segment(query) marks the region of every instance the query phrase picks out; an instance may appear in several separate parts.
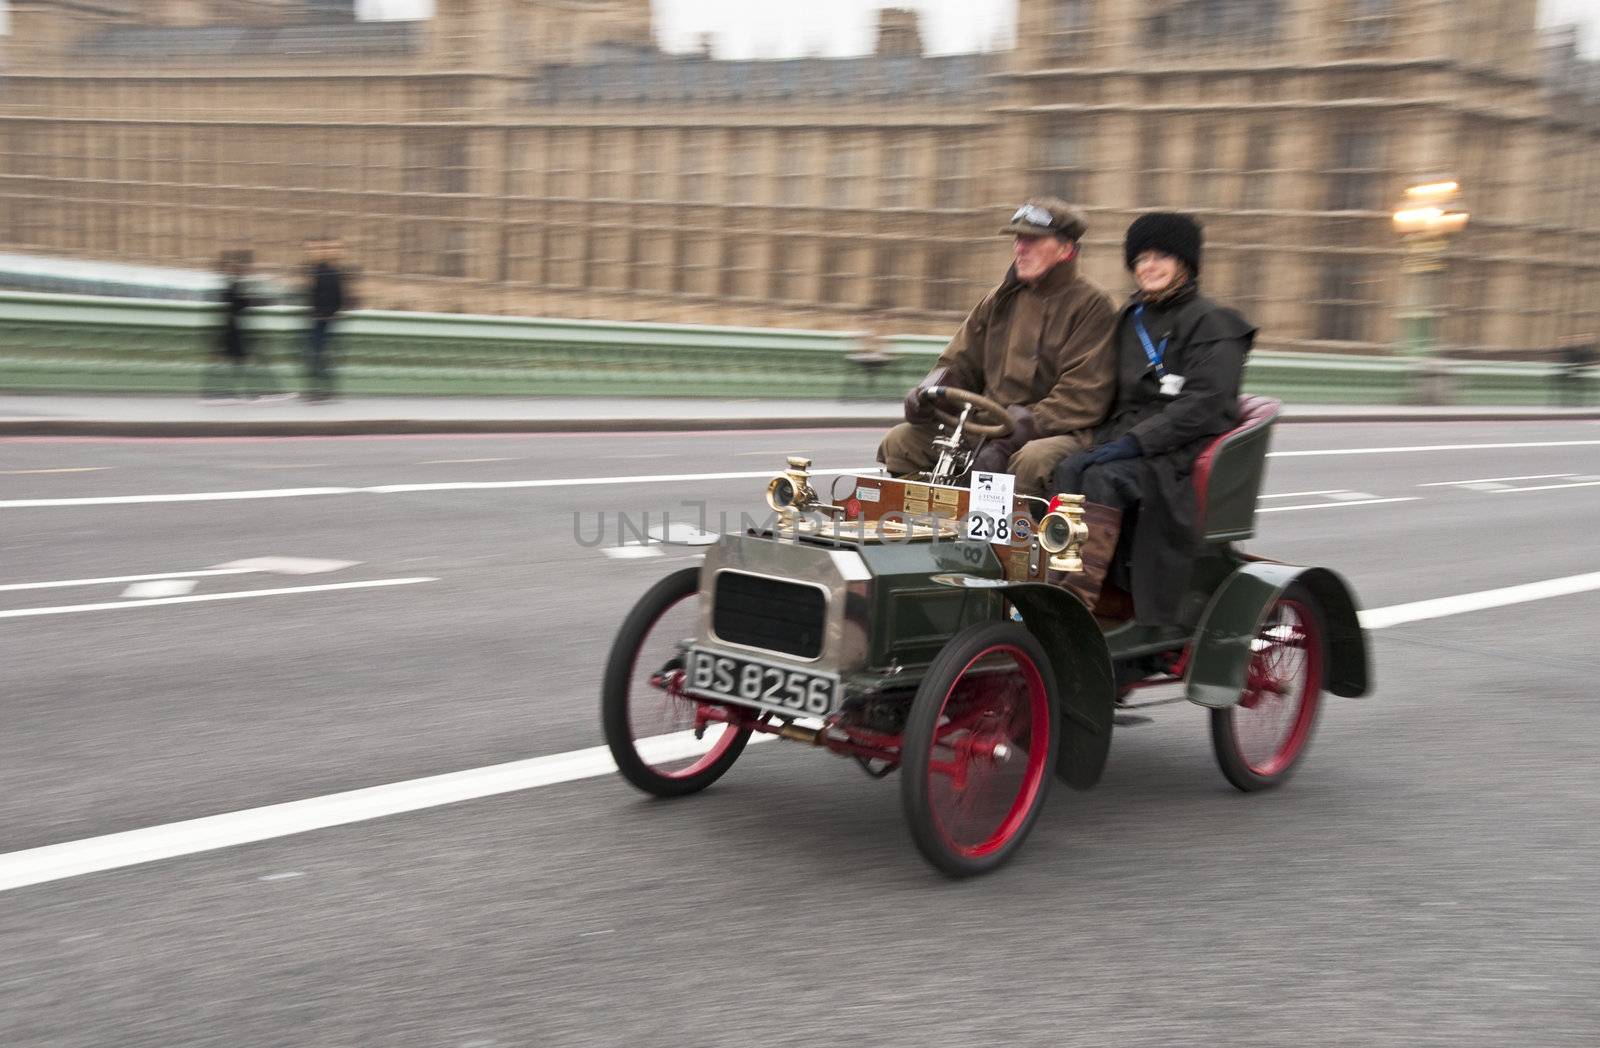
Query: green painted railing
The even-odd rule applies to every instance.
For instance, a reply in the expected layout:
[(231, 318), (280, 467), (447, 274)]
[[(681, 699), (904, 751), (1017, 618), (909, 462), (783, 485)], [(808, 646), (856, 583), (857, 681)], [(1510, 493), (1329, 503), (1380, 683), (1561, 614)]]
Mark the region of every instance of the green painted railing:
[[(337, 357), (342, 389), (350, 393), (770, 397), (895, 397), (925, 374), (945, 341), (909, 335), (886, 341), (887, 362), (868, 366), (858, 337), (838, 332), (366, 311), (351, 314), (338, 326)], [(23, 391), (190, 392), (198, 390), (218, 337), (219, 307), (202, 303), (0, 292), (0, 389)], [(1400, 403), (1406, 398), (1414, 365), (1410, 360), (1259, 351), (1251, 355), (1247, 388), (1301, 403)], [(1458, 364), (1450, 367), (1458, 403), (1489, 405), (1543, 404), (1556, 398), (1559, 375), (1553, 367), (1540, 364)], [(250, 315), (255, 343), (282, 380), (296, 381), (305, 322), (304, 313), (289, 307), (266, 307)], [(1600, 381), (1591, 369), (1582, 392), (1586, 404), (1600, 398)]]

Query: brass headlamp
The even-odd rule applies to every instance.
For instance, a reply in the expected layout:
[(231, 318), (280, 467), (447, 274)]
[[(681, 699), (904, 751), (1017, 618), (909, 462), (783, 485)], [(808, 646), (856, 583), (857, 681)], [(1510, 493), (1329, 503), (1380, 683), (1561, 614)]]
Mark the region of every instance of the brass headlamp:
[(771, 509), (783, 516), (786, 522), (792, 523), (801, 513), (816, 507), (820, 500), (810, 483), (809, 467), (812, 460), (799, 456), (789, 456), (787, 460), (788, 468), (786, 472), (773, 478), (766, 487), (766, 501)]
[(1053, 503), (1054, 507), (1039, 523), (1037, 531), (1039, 544), (1051, 555), (1048, 564), (1050, 570), (1061, 572), (1083, 572), (1084, 566), (1081, 555), (1082, 547), (1088, 536), (1088, 528), (1084, 520), (1084, 496), (1080, 494), (1065, 494), (1057, 496)]

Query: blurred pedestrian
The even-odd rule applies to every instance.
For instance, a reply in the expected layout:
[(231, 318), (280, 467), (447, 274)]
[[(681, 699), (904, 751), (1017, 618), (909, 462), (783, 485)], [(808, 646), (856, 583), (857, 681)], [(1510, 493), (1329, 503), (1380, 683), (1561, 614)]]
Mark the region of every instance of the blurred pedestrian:
[(1136, 621), (1149, 625), (1175, 625), (1193, 560), (1196, 540), (1196, 506), (1191, 474), (1196, 457), (1209, 439), (1230, 429), (1236, 420), (1244, 363), (1258, 330), (1239, 314), (1199, 294), (1202, 228), (1189, 214), (1152, 212), (1136, 219), (1125, 234), (1125, 264), (1138, 287), (1117, 318), (1115, 340), (1119, 390), (1110, 417), (1095, 433), (1095, 446), (1063, 461), (1053, 476), (1052, 491), (1082, 493), (1088, 500), (1122, 510), (1123, 527), (1106, 581), (1132, 593)]
[[(215, 359), (205, 375), (203, 394), (207, 399), (243, 399), (267, 396), (277, 392), (277, 384), (265, 362), (255, 353), (252, 339), (246, 323), (246, 313), (257, 305), (247, 280), (253, 257), (249, 251), (228, 251), (219, 258), (219, 267), (224, 281), (221, 293), (223, 319), (215, 349)], [(252, 362), (257, 376), (251, 381), (250, 372)]]
[(306, 296), (311, 318), (306, 344), (307, 398), (313, 400), (329, 400), (335, 395), (334, 364), (334, 337), (336, 324), (347, 306), (345, 274), (341, 267), (342, 243), (337, 237), (306, 242), (308, 263)]
[(1087, 226), (1080, 212), (1062, 199), (1041, 196), (1023, 203), (1000, 233), (1013, 238), (1013, 263), (1000, 283), (973, 309), (929, 373), (905, 398), (904, 421), (888, 432), (876, 456), (897, 477), (926, 473), (937, 461), (931, 441), (939, 434), (926, 390), (946, 385), (986, 396), (1005, 408), (1015, 426), (1010, 436), (986, 441), (973, 462), (973, 470), (1013, 473), (1017, 493), (1042, 497), (1052, 469), (1062, 457), (1089, 444), (1091, 429), (1104, 418), (1114, 395), (1115, 360), (1110, 338), (1115, 321), (1115, 305), (1106, 293), (1078, 272), (1079, 244)]
[(1556, 366), (1552, 373), (1556, 406), (1575, 407), (1585, 406), (1587, 401), (1586, 370), (1597, 360), (1597, 348), (1595, 338), (1591, 333), (1581, 333), (1562, 339), (1556, 351)]

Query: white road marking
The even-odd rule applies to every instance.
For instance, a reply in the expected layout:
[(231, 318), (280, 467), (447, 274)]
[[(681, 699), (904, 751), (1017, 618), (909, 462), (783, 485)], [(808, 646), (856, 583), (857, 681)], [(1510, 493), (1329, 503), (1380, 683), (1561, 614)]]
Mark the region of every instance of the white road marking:
[(65, 467), (61, 468), (27, 469), (17, 470), (0, 470), (0, 475), (31, 475), (76, 473), (107, 470), (111, 467)]
[(637, 544), (609, 547), (605, 547), (601, 550), (605, 556), (615, 559), (639, 559), (663, 556), (662, 551), (656, 546)]
[(1578, 440), (1574, 441), (1514, 442), (1445, 445), (1403, 446), (1368, 448), (1286, 451), (1269, 452), (1267, 457), (1298, 457), (1408, 453), (1446, 451), (1588, 446), (1600, 445), (1600, 440)]
[(333, 572), (358, 565), (362, 562), (326, 559), (291, 557), (257, 557), (216, 565), (216, 569), (226, 569), (265, 573), (300, 575)]
[[(607, 746), (586, 749), (273, 805), (0, 855), (0, 891), (97, 872), (207, 851), (502, 794), (600, 776), (616, 770)], [(653, 763), (684, 758), (706, 751), (713, 739), (697, 740), (687, 731), (640, 741)], [(757, 735), (752, 744), (773, 737)]]
[(221, 567), (197, 571), (162, 573), (26, 583), (0, 584), (0, 592), (138, 582), (153, 580), (180, 578), (195, 578), (249, 573), (251, 569), (227, 567)]
[(259, 881), (268, 882), (299, 878), (305, 876), (304, 872), (300, 871), (286, 871), (273, 874), (265, 875), (258, 878)]
[(1576, 594), (1600, 589), (1600, 571), (1508, 587), (1367, 610), (1361, 613), (1361, 624), (1368, 629), (1379, 629), (1400, 624)]
[(517, 457), (483, 457), (481, 458), (466, 458), (431, 460), (424, 460), (418, 464), (471, 464), (508, 461), (513, 461)]
[[(705, 473), (470, 482), (407, 483), (361, 487), (326, 487), (69, 498), (0, 500), (0, 509), (220, 501), (360, 494), (393, 494), (446, 491), (556, 488), (613, 485), (632, 485), (765, 478), (774, 475), (776, 467), (772, 470)], [(1600, 440), (1517, 442), (1268, 452), (1270, 457), (1334, 456), (1468, 450), (1589, 446), (1600, 445)], [(881, 475), (879, 466), (811, 470), (813, 476), (832, 476), (852, 474)]]
[(1333, 495), (1341, 492), (1345, 489), (1326, 489), (1284, 493), (1269, 494), (1258, 496), (1262, 500), (1283, 498), (1304, 497), (1323, 495)]
[(182, 596), (193, 592), (198, 582), (192, 578), (156, 580), (134, 583), (126, 588), (120, 595), (124, 598), (152, 598)]
[[(743, 479), (770, 478), (779, 471), (775, 468), (770, 470), (711, 473), (571, 478), (507, 481), (410, 483), (362, 487), (329, 487), (67, 498), (0, 500), (0, 509), (220, 501), (360, 494), (392, 494), (468, 490), (528, 489), (615, 485), (631, 485)], [(858, 474), (876, 475), (879, 469), (874, 468), (812, 469), (811, 476)]]
[(0, 508), (28, 508), (60, 506), (105, 505), (223, 501), (304, 497), (319, 495), (351, 494), (363, 489), (343, 487), (320, 487), (314, 488), (270, 489), (260, 490), (71, 498), (57, 499), (25, 499), (0, 501)]
[(1423, 483), (1419, 487), (1448, 486), (1474, 484), (1489, 484), (1513, 481), (1560, 478), (1573, 476), (1569, 473), (1533, 475), (1487, 478), (1479, 478), (1456, 481)]
[[(0, 855), (0, 891), (116, 869), (424, 809), (610, 774), (616, 769), (607, 746), (586, 749), (379, 786), (25, 850)], [(1376, 609), (1360, 613), (1364, 628), (1375, 630), (1412, 622), (1596, 590), (1600, 590), (1600, 571), (1586, 574)], [(698, 755), (715, 742), (710, 736), (697, 741), (689, 731), (639, 740), (640, 752), (651, 764)], [(772, 741), (775, 736), (754, 734), (751, 745)]]
[(1341, 508), (1350, 506), (1371, 505), (1420, 500), (1420, 497), (1395, 497), (1393, 498), (1375, 498), (1350, 501), (1329, 502), (1288, 506), (1261, 507), (1256, 511), (1260, 513), (1266, 513), (1333, 508)]
[(1501, 488), (1497, 489), (1494, 493), (1506, 493), (1553, 490), (1584, 487), (1590, 487), (1600, 485), (1600, 478), (1573, 483)]
[(31, 617), (115, 610), (173, 604), (192, 603), (356, 589), (398, 586), (439, 581), (431, 577), (372, 580), (310, 586), (158, 598), (78, 605), (6, 610), (0, 610), (0, 619)]

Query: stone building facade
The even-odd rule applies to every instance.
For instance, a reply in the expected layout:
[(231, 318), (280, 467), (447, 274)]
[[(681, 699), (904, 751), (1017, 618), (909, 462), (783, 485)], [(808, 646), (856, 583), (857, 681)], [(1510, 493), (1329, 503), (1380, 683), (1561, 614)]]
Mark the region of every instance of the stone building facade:
[(362, 301), (371, 306), (713, 323), (944, 330), (1005, 270), (1008, 245), (992, 233), (1020, 198), (1045, 190), (1082, 202), (1091, 217), (1085, 267), (1107, 288), (1124, 291), (1119, 234), (1141, 209), (1181, 208), (1198, 212), (1209, 229), (1205, 284), (1256, 318), (1273, 347), (1381, 352), (1393, 345), (1402, 253), (1388, 217), (1408, 182), (1447, 173), (1460, 180), (1473, 221), (1451, 246), (1444, 342), (1468, 352), (1535, 351), (1572, 332), (1600, 330), (1600, 266), (1584, 248), (1600, 227), (1600, 97), (1570, 41), (1536, 34), (1533, 0), (1335, 0), (1151, 0), (1020, 0), (1017, 48), (1004, 54), (924, 56), (912, 15), (883, 11), (875, 53), (855, 58), (740, 62), (653, 48), (649, 0), (440, 0), (426, 22), (357, 22), (346, 0), (15, 0), (0, 82), (0, 248), (194, 266), (232, 247), (252, 247), (264, 268), (293, 268), (305, 237), (342, 235), (362, 273)]

